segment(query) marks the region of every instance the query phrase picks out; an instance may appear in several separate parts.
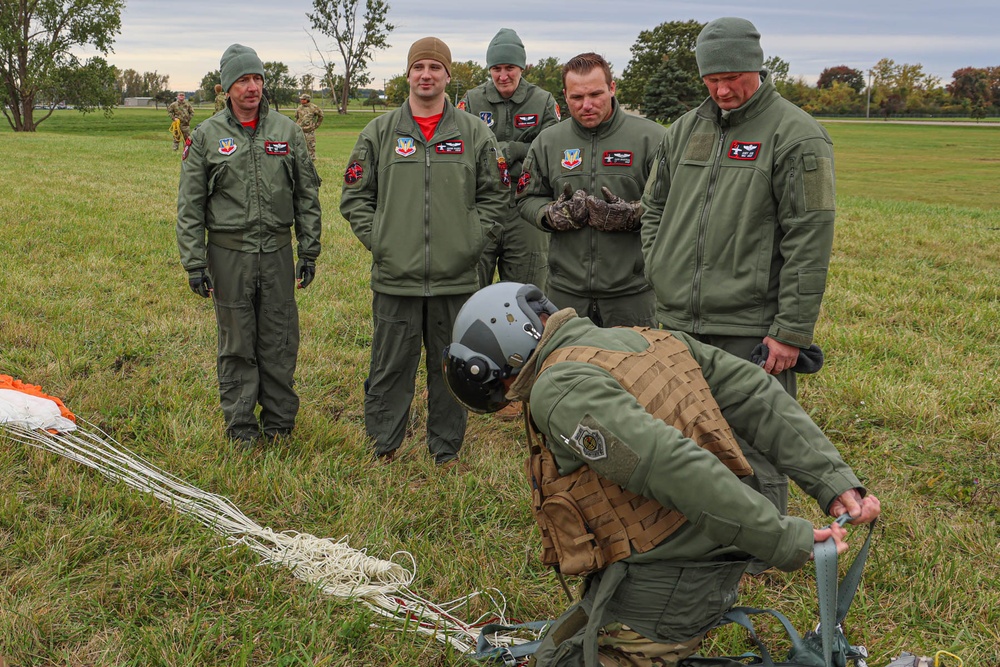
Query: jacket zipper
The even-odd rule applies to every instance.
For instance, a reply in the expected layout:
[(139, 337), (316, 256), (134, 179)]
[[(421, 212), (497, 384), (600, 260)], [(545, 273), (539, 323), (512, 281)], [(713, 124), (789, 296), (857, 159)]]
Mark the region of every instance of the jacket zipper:
[(431, 261), (430, 252), (430, 177), (431, 173), (430, 144), (425, 141), (425, 185), (424, 190), (425, 194), (424, 201), (424, 255), (425, 269), (424, 284), (425, 296), (430, 297), (430, 263)]
[(691, 295), (692, 301), (693, 333), (700, 333), (700, 288), (703, 275), (703, 263), (708, 221), (721, 164), (723, 149), (728, 132), (728, 130), (720, 130), (720, 137), (716, 155), (713, 162), (706, 199), (698, 229), (695, 277)]

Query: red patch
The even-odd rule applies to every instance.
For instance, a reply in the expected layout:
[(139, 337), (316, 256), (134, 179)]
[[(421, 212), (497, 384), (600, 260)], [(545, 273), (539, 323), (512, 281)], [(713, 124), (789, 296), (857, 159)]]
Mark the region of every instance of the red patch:
[(185, 139), (183, 152), (182, 155), (182, 160), (186, 160), (192, 141), (190, 137)]
[(464, 142), (461, 140), (448, 140), (450, 141), (445, 141), (435, 144), (435, 152), (438, 154), (460, 154), (464, 153)]
[(729, 150), (728, 155), (731, 159), (752, 161), (757, 159), (761, 146), (761, 142), (749, 142), (733, 141)]
[(466, 107), (466, 102), (464, 99), (459, 102), (456, 109), (462, 110), (466, 110), (467, 106)]
[(520, 129), (534, 127), (539, 124), (539, 116), (536, 114), (516, 114), (514, 118), (514, 127)]
[(633, 152), (621, 150), (612, 150), (603, 152), (602, 164), (605, 166), (632, 166), (633, 162)]
[(500, 178), (501, 182), (504, 186), (509, 188), (511, 181), (509, 170), (505, 158), (502, 156), (498, 156), (497, 161), (498, 169), (500, 173)]
[(350, 185), (356, 184), (358, 182), (362, 179), (364, 171), (362, 165), (356, 161), (350, 164), (347, 168), (344, 175), (344, 180), (345, 184)]
[(530, 182), (531, 178), (530, 173), (526, 172), (523, 172), (518, 180), (516, 188), (516, 193), (520, 195)]
[(288, 155), (290, 151), (288, 142), (266, 141), (264, 142), (265, 154), (270, 155)]

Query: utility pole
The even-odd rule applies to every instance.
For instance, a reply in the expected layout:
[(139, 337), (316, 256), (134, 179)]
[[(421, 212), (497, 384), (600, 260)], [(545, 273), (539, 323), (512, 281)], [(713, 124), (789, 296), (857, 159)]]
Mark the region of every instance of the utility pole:
[(870, 118), (871, 87), (872, 83), (872, 69), (869, 69), (868, 73), (869, 75), (867, 95), (866, 112), (866, 119)]

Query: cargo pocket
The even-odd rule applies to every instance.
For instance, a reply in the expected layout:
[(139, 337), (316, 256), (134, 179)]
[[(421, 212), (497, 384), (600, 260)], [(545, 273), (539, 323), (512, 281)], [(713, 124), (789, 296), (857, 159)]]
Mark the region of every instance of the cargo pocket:
[(686, 564), (670, 574), (675, 575), (672, 588), (656, 627), (657, 636), (660, 641), (681, 641), (703, 634), (716, 624), (721, 617), (736, 601), (739, 581), (747, 565), (745, 561), (731, 562)]
[(585, 575), (604, 568), (605, 562), (603, 555), (594, 535), (575, 501), (566, 493), (557, 493), (547, 498), (542, 502), (541, 511), (548, 524), (550, 535), (558, 557), (561, 572), (570, 575)]

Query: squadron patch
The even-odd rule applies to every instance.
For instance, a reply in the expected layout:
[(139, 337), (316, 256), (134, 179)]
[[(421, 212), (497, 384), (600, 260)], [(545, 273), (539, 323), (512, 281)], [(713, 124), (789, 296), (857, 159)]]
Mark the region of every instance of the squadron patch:
[(599, 430), (585, 426), (581, 423), (577, 427), (573, 434), (570, 438), (570, 442), (580, 451), (581, 456), (589, 460), (599, 460), (607, 457), (607, 448), (604, 436)]
[(218, 152), (223, 155), (227, 156), (232, 154), (238, 149), (234, 139), (231, 137), (220, 139)]
[(463, 98), (458, 104), (456, 108), (459, 110), (465, 111), (467, 108), (466, 102)]
[(461, 140), (450, 140), (441, 142), (435, 145), (435, 152), (438, 154), (460, 154), (464, 153), (464, 142)]
[(498, 155), (497, 160), (497, 164), (500, 175), (500, 180), (504, 187), (509, 187), (511, 183), (510, 175), (507, 163), (505, 159), (502, 155)]
[(358, 161), (354, 161), (345, 169), (344, 180), (345, 184), (349, 185), (353, 185), (357, 183), (362, 179), (364, 171), (363, 166)]
[(408, 157), (412, 155), (417, 151), (414, 143), (414, 139), (410, 137), (401, 137), (397, 139), (397, 146), (394, 148), (396, 153), (404, 157)]
[(488, 111), (484, 111), (479, 113), (480, 118), (485, 122), (488, 127), (492, 128), (495, 124), (495, 120), (492, 113)]
[(539, 116), (536, 114), (516, 114), (514, 117), (514, 127), (518, 129), (533, 127), (537, 126), (539, 123)]
[(582, 164), (582, 149), (578, 148), (566, 149), (562, 160), (561, 161), (561, 165), (566, 169), (572, 170), (578, 167)]
[(519, 178), (516, 187), (516, 194), (521, 194), (526, 187), (529, 183), (531, 179), (530, 173), (524, 171)]
[(189, 137), (185, 139), (183, 152), (182, 155), (182, 160), (186, 160), (189, 152), (190, 147), (192, 143), (192, 139)]
[(611, 151), (605, 151), (603, 154), (602, 162), (604, 166), (632, 166), (633, 162), (633, 151), (613, 150)]
[(728, 155), (731, 159), (752, 161), (757, 159), (761, 146), (761, 142), (751, 142), (733, 141), (730, 147)]
[(289, 155), (289, 146), (288, 142), (266, 141), (264, 142), (265, 154), (270, 155)]

